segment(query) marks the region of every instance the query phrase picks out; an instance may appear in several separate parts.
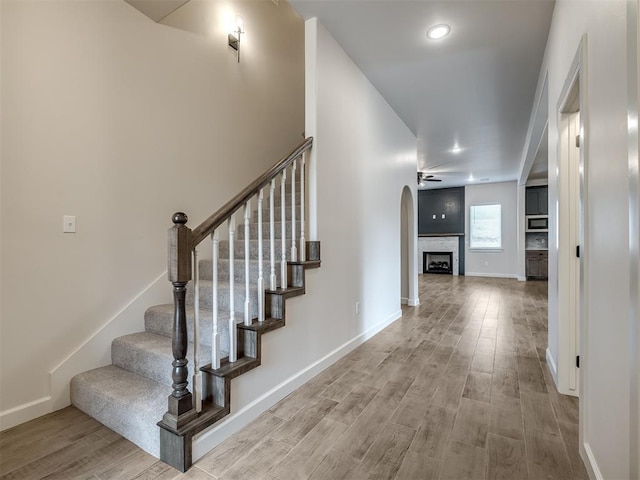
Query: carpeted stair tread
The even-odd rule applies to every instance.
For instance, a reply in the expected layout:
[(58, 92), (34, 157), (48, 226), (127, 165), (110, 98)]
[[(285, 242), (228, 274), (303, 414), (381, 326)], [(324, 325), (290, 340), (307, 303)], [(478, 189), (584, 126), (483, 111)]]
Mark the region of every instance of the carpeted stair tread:
[[(244, 259), (245, 255), (245, 246), (244, 239), (242, 240), (235, 239), (234, 244), (234, 258), (239, 259)], [(229, 241), (221, 239), (219, 243), (219, 259), (229, 259)], [(259, 243), (257, 238), (250, 238), (249, 241), (250, 254), (249, 259), (257, 259), (259, 251)], [(263, 259), (270, 259), (270, 241), (267, 234), (263, 242)], [(277, 236), (274, 242), (274, 247), (276, 259), (280, 261), (281, 255), (281, 241)], [(285, 243), (287, 255), (288, 258), (291, 247), (291, 239), (287, 239)]]
[[(171, 338), (173, 325), (174, 308), (173, 304), (164, 304), (151, 307), (145, 312), (145, 331)], [(213, 329), (213, 314), (211, 309), (200, 308), (200, 344), (210, 348)], [(221, 350), (224, 355), (228, 355), (229, 348), (228, 335), (228, 329), (229, 311), (218, 311), (218, 323), (221, 342)], [(189, 339), (193, 340), (194, 308), (188, 305), (186, 309), (187, 317), (187, 334)], [(243, 319), (243, 314), (236, 312), (236, 320)]]
[[(212, 309), (213, 303), (212, 280), (200, 280), (199, 284), (200, 294), (200, 300), (199, 304), (201, 309)], [(230, 311), (230, 283), (227, 281), (218, 281), (218, 311)], [(244, 282), (240, 283), (234, 282), (234, 311), (244, 311), (245, 295), (245, 286)], [(251, 312), (252, 318), (257, 316), (257, 286), (253, 282), (249, 288)], [(193, 305), (194, 297), (194, 286), (192, 281), (187, 285), (187, 292), (186, 301), (188, 305)], [(244, 318), (244, 312), (241, 317)]]
[[(170, 337), (147, 332), (140, 332), (116, 338), (112, 343), (112, 364), (119, 367), (168, 386), (172, 386), (171, 365), (174, 359), (172, 352), (172, 341)], [(199, 352), (199, 365), (203, 366), (211, 362), (211, 341), (209, 337), (209, 346), (201, 345)], [(194, 345), (191, 341), (188, 346), (188, 364), (190, 375), (193, 375), (194, 359), (193, 361)], [(229, 355), (227, 350), (224, 354)]]
[[(244, 285), (246, 272), (244, 259), (234, 258), (234, 277), (236, 285), (239, 283)], [(228, 258), (219, 258), (218, 263), (218, 280), (228, 282), (229, 278), (229, 268), (230, 262)], [(213, 272), (213, 264), (212, 260), (200, 260), (200, 276), (201, 280), (212, 280)], [(251, 283), (256, 283), (259, 275), (259, 266), (260, 262), (256, 259), (251, 259), (248, 261), (249, 267), (249, 278)], [(265, 284), (268, 283), (270, 275), (270, 259), (264, 259), (262, 263), (263, 271), (263, 279)], [(280, 259), (274, 263), (275, 266), (274, 271), (278, 283), (280, 283), (281, 263)]]
[(113, 365), (110, 365), (76, 375), (71, 381), (71, 401), (73, 405), (139, 446), (152, 455), (159, 456), (159, 431), (155, 424), (161, 420), (167, 408), (167, 398), (172, 392), (172, 388)]
[[(249, 224), (249, 239), (258, 239), (259, 234), (258, 223), (254, 222)], [(262, 227), (263, 235), (263, 239), (268, 239), (270, 236), (270, 221), (263, 219)], [(282, 237), (282, 222), (274, 222), (274, 234), (276, 238), (281, 239)], [(243, 240), (247, 237), (245, 235), (244, 225), (238, 225), (235, 236), (237, 240)], [(291, 239), (292, 235), (291, 227), (293, 222), (287, 221), (285, 224), (285, 239)], [(300, 236), (300, 223), (297, 219), (296, 226), (296, 240), (298, 243)]]

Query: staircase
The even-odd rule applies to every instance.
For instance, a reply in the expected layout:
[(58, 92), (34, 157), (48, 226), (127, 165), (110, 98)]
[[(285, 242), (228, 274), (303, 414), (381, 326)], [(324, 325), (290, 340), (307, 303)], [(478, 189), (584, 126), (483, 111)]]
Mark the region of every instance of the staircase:
[[(211, 426), (230, 413), (231, 379), (259, 366), (262, 362), (261, 335), (285, 326), (286, 299), (305, 294), (305, 270), (321, 266), (319, 242), (306, 241), (304, 231), (305, 154), (311, 146), (312, 138), (307, 140), (193, 231), (188, 228), (186, 214), (174, 214), (174, 225), (169, 231), (169, 278), (174, 287), (174, 304), (151, 306), (145, 313), (145, 331), (116, 338), (111, 347), (112, 364), (79, 374), (71, 380), (71, 403), (78, 408), (147, 451), (180, 470), (185, 472), (192, 464), (191, 445), (193, 436)], [(198, 247), (201, 240), (212, 237), (214, 258), (198, 260)], [(218, 232), (225, 222), (228, 226), (228, 239), (217, 239)], [(235, 218), (244, 212), (243, 220), (235, 229)], [(295, 239), (300, 239), (300, 255), (296, 253)], [(268, 193), (269, 202), (263, 202), (264, 190)], [(296, 177), (296, 165), (299, 160), (301, 170)], [(190, 282), (192, 269), (196, 275), (195, 282)], [(292, 174), (287, 183), (287, 170)]]

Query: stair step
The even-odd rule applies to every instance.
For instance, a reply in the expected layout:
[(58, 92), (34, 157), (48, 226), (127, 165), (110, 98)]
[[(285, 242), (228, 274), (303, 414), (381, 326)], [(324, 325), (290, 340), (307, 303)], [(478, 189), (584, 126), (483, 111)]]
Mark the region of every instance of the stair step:
[[(245, 280), (245, 263), (244, 259), (234, 259), (234, 278), (236, 283), (244, 284)], [(218, 259), (218, 280), (228, 282), (229, 278), (229, 266), (230, 262), (227, 257)], [(212, 280), (212, 260), (200, 260), (200, 280)], [(259, 272), (259, 264), (258, 260), (253, 260), (249, 259), (249, 276), (250, 282), (257, 283)], [(264, 284), (268, 286), (270, 274), (270, 260), (263, 260), (263, 274)], [(281, 261), (275, 262), (275, 272), (277, 283), (280, 284)]]
[(203, 372), (209, 373), (218, 377), (227, 378), (234, 378), (255, 368), (260, 365), (260, 359), (249, 357), (243, 357), (232, 363), (226, 358), (222, 359), (220, 369), (213, 369), (209, 366), (202, 369)]
[[(244, 248), (244, 240), (240, 240), (236, 239), (234, 242), (234, 258), (243, 259), (245, 255)], [(219, 258), (229, 258), (229, 243), (227, 239), (219, 241)], [(259, 243), (257, 239), (250, 239), (249, 241), (250, 253), (250, 259), (258, 259), (258, 247)], [(266, 235), (263, 241), (263, 258), (266, 259), (270, 258), (270, 241)], [(274, 247), (276, 259), (280, 260), (281, 247), (282, 243), (280, 239), (276, 238), (274, 242)], [(291, 242), (289, 238), (285, 243), (287, 255), (290, 255)]]
[[(258, 239), (258, 224), (254, 222), (249, 224), (249, 239)], [(263, 231), (263, 240), (270, 238), (270, 221), (263, 221), (262, 225)], [(245, 238), (245, 233), (244, 224), (237, 226), (236, 234), (235, 235), (237, 239), (242, 240)], [(280, 239), (282, 238), (281, 234), (282, 222), (274, 222), (274, 233), (276, 238)], [(292, 234), (291, 227), (292, 223), (288, 220), (285, 224), (285, 238), (290, 239)], [(298, 220), (296, 223), (296, 241), (299, 242), (300, 234), (300, 224)]]
[[(266, 205), (267, 206), (263, 205), (263, 221), (270, 221), (269, 204), (265, 198)], [(285, 221), (290, 221), (292, 217), (292, 214), (290, 206), (290, 202), (288, 200), (285, 210)], [(281, 221), (282, 217), (282, 211), (280, 207), (274, 207), (274, 221)], [(257, 222), (258, 214), (257, 207), (252, 212), (252, 222)], [(297, 220), (300, 216), (300, 204), (297, 204), (296, 216)]]
[(156, 457), (160, 457), (159, 433), (155, 423), (161, 420), (167, 409), (167, 398), (172, 392), (172, 388), (113, 365), (110, 365), (76, 375), (71, 381), (71, 401), (74, 406), (134, 443)]
[[(171, 338), (172, 334), (174, 310), (173, 304), (165, 304), (151, 307), (145, 312), (145, 331)], [(200, 308), (200, 344), (210, 349), (211, 343), (213, 328), (213, 315), (211, 309)], [(228, 329), (229, 311), (218, 311), (218, 325), (220, 336), (220, 344), (222, 355), (228, 355), (229, 350)], [(194, 309), (192, 306), (187, 306), (186, 310), (187, 316), (187, 334), (189, 339), (193, 339)], [(240, 320), (244, 318), (240, 312), (236, 312), (236, 319)]]
[[(174, 359), (172, 352), (172, 341), (170, 337), (147, 332), (140, 332), (116, 338), (112, 343), (112, 363), (116, 366), (170, 387), (172, 386), (171, 365)], [(205, 365), (211, 362), (211, 339), (209, 338), (209, 346), (201, 345), (199, 352), (199, 365)], [(189, 380), (194, 373), (194, 343), (188, 342)], [(227, 350), (223, 355), (229, 355)]]
[[(212, 281), (208, 280), (200, 280), (200, 308), (205, 310), (212, 309), (213, 304)], [(230, 310), (230, 286), (229, 282), (218, 281), (218, 310), (222, 312)], [(234, 310), (244, 312), (245, 294), (245, 283), (234, 283)], [(250, 313), (252, 318), (257, 317), (258, 313), (257, 304), (258, 295), (257, 294), (257, 288), (255, 284), (250, 284)], [(193, 282), (189, 282), (187, 289), (187, 305), (193, 305), (194, 295), (194, 289)], [(244, 318), (244, 313), (242, 313), (241, 319)]]
[(257, 332), (263, 334), (277, 329), (285, 326), (285, 322), (284, 319), (266, 318), (264, 322), (260, 323), (255, 318), (250, 325), (239, 324), (239, 328), (243, 330), (247, 330)]

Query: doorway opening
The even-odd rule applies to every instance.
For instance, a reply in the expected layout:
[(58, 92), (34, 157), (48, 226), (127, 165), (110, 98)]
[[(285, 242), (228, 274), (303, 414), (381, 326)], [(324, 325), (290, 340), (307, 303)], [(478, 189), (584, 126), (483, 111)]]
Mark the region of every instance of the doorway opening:
[(414, 197), (410, 188), (406, 185), (402, 191), (400, 211), (401, 227), (401, 250), (400, 254), (401, 276), (401, 303), (411, 306), (415, 306), (419, 305), (417, 278), (417, 220)]
[(587, 219), (586, 204), (586, 177), (587, 173), (585, 131), (584, 78), (585, 50), (586, 46), (584, 40), (580, 45), (558, 102), (558, 186), (557, 221), (556, 228), (558, 251), (558, 279), (560, 310), (558, 372), (558, 390), (562, 393), (580, 397), (584, 375), (579, 374), (584, 369), (587, 361), (581, 355), (584, 346), (581, 337), (585, 339), (586, 317), (587, 312), (584, 306), (585, 279), (584, 254), (587, 249), (584, 234)]

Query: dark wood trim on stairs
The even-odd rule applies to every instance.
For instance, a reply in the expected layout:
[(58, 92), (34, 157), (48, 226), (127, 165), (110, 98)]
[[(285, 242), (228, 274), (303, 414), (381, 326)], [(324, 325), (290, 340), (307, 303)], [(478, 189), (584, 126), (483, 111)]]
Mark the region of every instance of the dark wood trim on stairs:
[[(169, 410), (163, 419), (157, 424), (160, 428), (160, 442), (161, 460), (184, 473), (192, 464), (192, 444), (193, 436), (214, 424), (230, 413), (231, 387), (232, 379), (261, 365), (261, 335), (285, 326), (285, 311), (286, 299), (303, 295), (305, 291), (305, 270), (320, 267), (320, 241), (306, 241), (307, 262), (287, 262), (288, 278), (288, 285), (286, 289), (265, 290), (265, 311), (269, 316), (262, 324), (254, 318), (251, 325), (237, 324), (238, 360), (232, 363), (226, 358), (222, 359), (220, 369), (212, 369), (210, 364), (199, 369), (203, 372), (203, 409), (198, 415), (191, 405), (191, 393), (186, 390), (186, 375), (184, 379), (184, 389), (188, 394), (190, 410), (186, 410), (186, 405), (180, 404), (184, 410), (178, 409), (177, 421), (173, 423), (173, 417), (167, 417), (173, 408), (171, 403), (173, 395), (169, 397)], [(186, 338), (186, 320), (184, 298), (184, 291), (188, 282), (191, 278), (191, 264), (180, 264), (177, 260), (173, 263), (170, 256), (169, 278), (174, 284), (174, 289), (182, 289), (176, 297), (174, 321), (174, 344), (182, 341), (181, 326), (175, 324), (184, 324), (184, 338)], [(180, 239), (188, 238), (190, 231), (186, 225), (186, 215), (177, 213), (174, 217), (174, 225), (169, 232), (169, 244), (175, 243), (180, 249)], [(183, 354), (181, 342), (177, 351), (174, 347), (174, 356)], [(186, 341), (184, 347), (184, 368), (186, 371)], [(188, 276), (188, 281), (173, 282), (173, 278), (183, 280)], [(182, 361), (178, 367), (183, 368)], [(179, 374), (184, 375), (182, 369)]]

